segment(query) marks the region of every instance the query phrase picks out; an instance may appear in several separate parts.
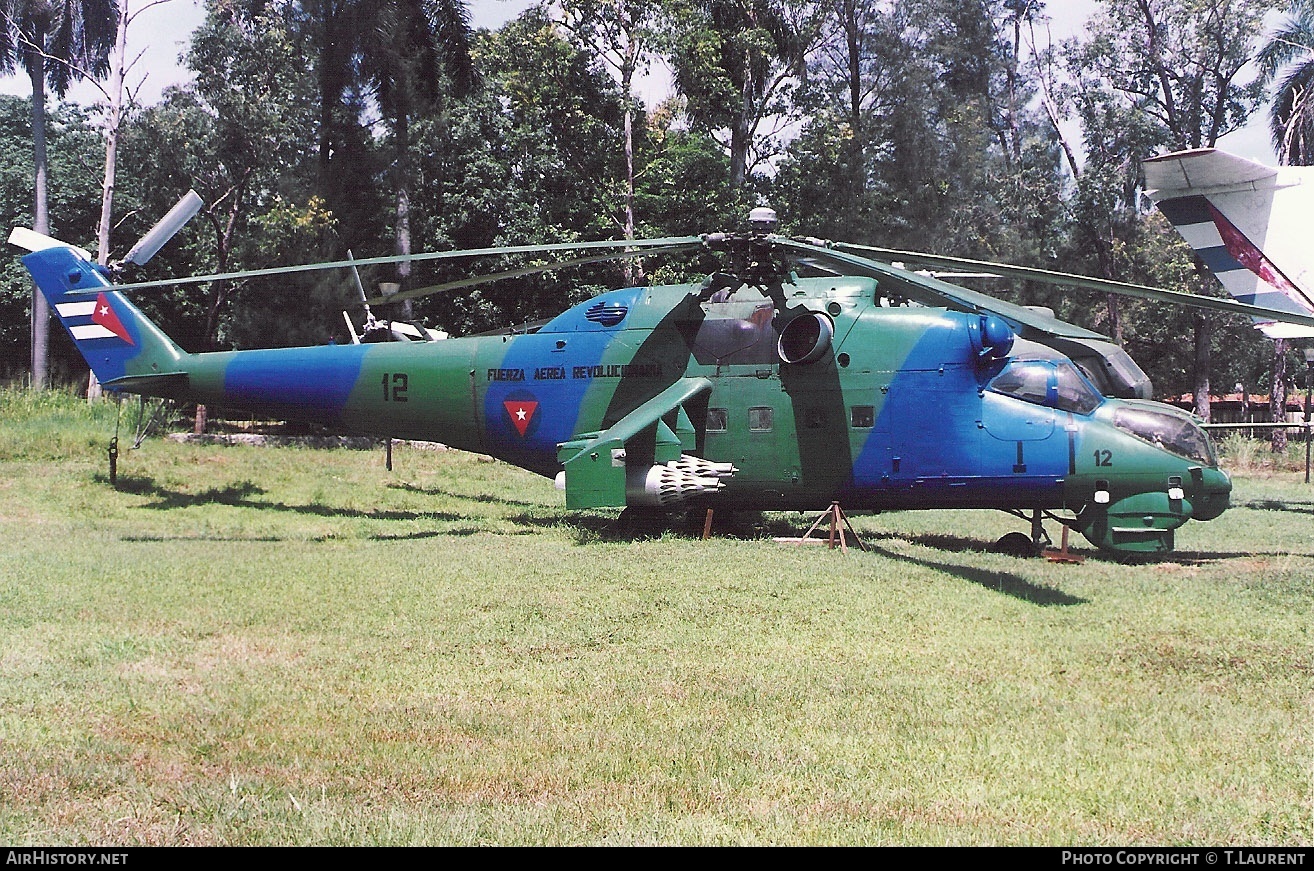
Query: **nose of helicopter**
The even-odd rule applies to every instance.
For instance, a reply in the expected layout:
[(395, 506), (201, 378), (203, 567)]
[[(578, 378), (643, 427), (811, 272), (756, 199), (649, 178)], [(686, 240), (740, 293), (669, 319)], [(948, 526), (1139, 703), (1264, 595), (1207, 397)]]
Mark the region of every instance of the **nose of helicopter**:
[(1201, 520), (1214, 519), (1223, 513), (1230, 505), (1230, 494), (1232, 487), (1230, 476), (1222, 469), (1211, 467), (1200, 468), (1199, 478), (1192, 501), (1194, 519)]

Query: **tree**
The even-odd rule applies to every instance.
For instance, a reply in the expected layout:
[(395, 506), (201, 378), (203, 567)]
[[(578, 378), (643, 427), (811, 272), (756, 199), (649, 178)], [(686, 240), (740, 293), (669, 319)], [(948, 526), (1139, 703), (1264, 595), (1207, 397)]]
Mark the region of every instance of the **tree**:
[[(97, 171), (103, 151), (103, 140), (87, 111), (75, 105), (63, 104), (53, 107), (48, 114), (50, 171), (49, 204), (55, 218), (54, 235), (90, 249), (93, 242), (99, 205), (97, 195), (101, 184)], [(32, 109), (29, 97), (0, 96), (0, 227), (33, 226), (32, 178), (34, 160), (31, 129)], [(8, 378), (31, 372), (30, 319), (32, 283), (18, 256), (0, 257), (0, 377)], [(52, 383), (66, 373), (72, 376), (85, 371), (85, 363), (59, 330), (51, 336), (49, 377)]]
[(902, 210), (883, 165), (892, 155), (897, 119), (929, 119), (924, 76), (928, 74), (908, 36), (908, 22), (897, 5), (888, 9), (865, 0), (833, 0), (824, 4), (817, 46), (808, 61), (806, 103), (812, 115), (790, 146), (777, 172), (772, 201), (799, 226), (812, 234), (863, 242), (890, 242), (890, 224)]
[[(155, 0), (147, 3), (134, 12), (129, 10), (129, 0), (118, 0), (118, 16), (115, 45), (110, 61), (108, 90), (101, 89), (106, 101), (104, 108), (105, 154), (101, 212), (97, 235), (97, 259), (102, 266), (109, 263), (110, 243), (115, 189), (117, 181), (117, 165), (119, 137), (128, 105), (125, 101), (125, 79), (132, 64), (127, 57), (127, 39), (129, 26), (136, 17), (144, 11), (170, 0)], [(89, 401), (97, 401), (101, 395), (101, 389), (94, 373), (89, 371), (87, 397)]]
[(819, 31), (819, 11), (814, 4), (795, 0), (680, 0), (665, 5), (667, 54), (673, 70), (675, 87), (686, 100), (686, 109), (697, 128), (705, 132), (726, 131), (730, 166), (729, 185), (743, 187), (753, 166), (772, 155), (760, 132), (767, 118), (783, 118), (791, 114), (793, 94), (805, 73), (805, 60)]
[[(34, 229), (41, 233), (50, 233), (45, 85), (62, 99), (72, 81), (88, 76), (99, 77), (107, 72), (109, 54), (116, 36), (118, 12), (114, 0), (0, 0), (0, 72), (11, 73), (16, 62), (28, 73), (32, 88), (32, 129), (34, 160)], [(32, 293), (32, 388), (41, 390), (48, 384), (49, 331), (49, 306), (34, 286)]]
[[(319, 87), (319, 192), (337, 216), (346, 245), (351, 248), (369, 234), (369, 225), (359, 222), (361, 186), (350, 183), (368, 173), (366, 154), (374, 144), (368, 127), (371, 114), (381, 115), (390, 135), (389, 179), (395, 199), (393, 224), (396, 254), (410, 253), (410, 127), (414, 116), (434, 111), (445, 89), (463, 95), (475, 84), (474, 68), (469, 53), (471, 33), (466, 5), (456, 0), (301, 0), (289, 4), (314, 49)], [(409, 263), (397, 267), (403, 283), (409, 272)]]
[[(1246, 67), (1253, 55), (1255, 34), (1272, 3), (1267, 0), (1103, 0), (1101, 12), (1095, 17), (1086, 38), (1068, 48), (1068, 67), (1087, 106), (1083, 120), (1097, 123), (1102, 119), (1121, 124), (1130, 118), (1150, 123), (1150, 141), (1128, 142), (1133, 148), (1123, 157), (1130, 168), (1151, 154), (1147, 145), (1174, 150), (1215, 146), (1220, 137), (1244, 124), (1262, 98), (1262, 81), (1246, 78)], [(1212, 322), (1207, 314), (1193, 314), (1196, 413), (1209, 419)], [(1209, 281), (1204, 264), (1196, 257), (1196, 271), (1201, 281)], [(1087, 130), (1087, 138), (1109, 138), (1107, 131)]]
[(1026, 107), (1034, 88), (1022, 63), (1019, 14), (1032, 14), (1000, 0), (918, 0), (878, 7), (847, 0), (828, 2), (823, 37), (808, 67), (808, 104), (814, 112), (777, 172), (773, 202), (808, 232), (898, 247), (939, 250), (974, 257), (1050, 264), (1063, 230), (1062, 177), (1052, 136), (1043, 121)]
[[(1282, 78), (1274, 91), (1270, 111), (1270, 128), (1279, 163), (1290, 165), (1314, 165), (1314, 104), (1310, 90), (1314, 82), (1314, 4), (1307, 0), (1291, 0), (1288, 14), (1257, 55), (1263, 81), (1269, 83), (1282, 74)], [(1269, 406), (1285, 415), (1287, 339), (1274, 339), (1273, 377)], [(1272, 437), (1272, 451), (1285, 452), (1287, 435), (1285, 429), (1275, 427)]]
[[(654, 0), (560, 0), (567, 29), (615, 72), (620, 84), (623, 121), (625, 172), (621, 225), (626, 240), (635, 238), (635, 144), (634, 125), (635, 107), (634, 76), (649, 67), (648, 51), (655, 37), (654, 28), (658, 5)], [(642, 275), (641, 260), (626, 260), (623, 267), (628, 284)]]
[[(496, 32), (480, 31), (471, 52), (481, 69), (481, 87), (469, 99), (452, 105), (452, 124), (443, 126), (427, 118), (424, 154), (417, 154), (417, 184), (423, 184), (422, 220), (431, 246), (568, 241), (617, 237), (613, 193), (621, 184), (622, 107), (616, 82), (593, 56), (566, 36), (544, 8), (534, 6)], [(550, 315), (597, 290), (589, 285), (621, 274), (612, 263), (575, 272), (567, 290), (549, 274), (472, 289), (469, 293), (425, 300), (421, 307), (439, 314), (448, 329), (465, 330), (511, 325)], [(473, 263), (458, 267), (467, 275)]]
[[(390, 129), (392, 144), (391, 180), (395, 199), (395, 253), (402, 256), (412, 252), (411, 225), (411, 202), (412, 174), (410, 129), (415, 116), (439, 114), (446, 84), (454, 96), (466, 95), (474, 85), (475, 77), (470, 55), (470, 30), (468, 14), (464, 4), (450, 0), (394, 0), (384, 3), (371, 3), (375, 26), (360, 33), (358, 68), (363, 79), (371, 85), (373, 96)], [(397, 280), (405, 290), (412, 269), (406, 261), (397, 264)]]
[(1273, 93), (1270, 111), (1270, 127), (1273, 143), (1280, 163), (1291, 165), (1314, 165), (1314, 101), (1310, 86), (1314, 84), (1314, 2), (1310, 0), (1291, 0), (1288, 13), (1260, 50), (1256, 58), (1265, 83), (1271, 83), (1281, 74), (1281, 79)]
[[(126, 157), (141, 188), (142, 208), (128, 219), (127, 228), (140, 233), (171, 206), (180, 194), (193, 187), (207, 204), (202, 212), (148, 267), (157, 274), (231, 271), (306, 260), (307, 249), (318, 252), (319, 245), (303, 235), (270, 231), (259, 220), (273, 212), (285, 216), (268, 227), (296, 224), (290, 213), (309, 215), (308, 226), (323, 227), (322, 205), (313, 205), (314, 143), (304, 132), (313, 129), (316, 110), (314, 82), (305, 72), (304, 48), (278, 9), (221, 0), (212, 3), (204, 23), (194, 34), (185, 61), (196, 77), (193, 85), (168, 90), (163, 101), (134, 118), (125, 134)], [(324, 322), (306, 302), (312, 288), (286, 278), (277, 282), (213, 283), (201, 304), (191, 292), (176, 298), (177, 317), (163, 316), (188, 349), (207, 350), (224, 345), (288, 344), (311, 334), (316, 342), (324, 339)], [(242, 292), (250, 293), (243, 307), (244, 334), (227, 312), (231, 295)]]

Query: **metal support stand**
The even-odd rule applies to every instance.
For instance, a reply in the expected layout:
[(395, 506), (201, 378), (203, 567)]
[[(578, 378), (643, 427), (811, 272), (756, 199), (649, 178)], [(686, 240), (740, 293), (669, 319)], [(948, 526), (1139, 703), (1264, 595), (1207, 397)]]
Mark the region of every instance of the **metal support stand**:
[(1085, 558), (1069, 553), (1068, 546), (1069, 528), (1065, 523), (1062, 530), (1061, 543), (1061, 550), (1045, 549), (1043, 552), (1044, 557), (1050, 562), (1056, 562), (1080, 564)]
[(112, 487), (117, 488), (117, 460), (119, 451), (118, 444), (118, 438), (117, 435), (111, 439), (108, 450), (109, 470), (109, 479)]
[(393, 439), (390, 437), (385, 440), (386, 448), (386, 471), (393, 471)]
[(828, 510), (821, 514), (799, 541), (799, 546), (808, 540), (812, 533), (824, 522), (829, 520), (829, 548), (834, 549), (837, 541), (842, 552), (847, 553), (847, 544), (844, 531), (846, 527), (859, 548), (865, 552), (867, 549), (854, 530), (837, 502), (832, 502)]

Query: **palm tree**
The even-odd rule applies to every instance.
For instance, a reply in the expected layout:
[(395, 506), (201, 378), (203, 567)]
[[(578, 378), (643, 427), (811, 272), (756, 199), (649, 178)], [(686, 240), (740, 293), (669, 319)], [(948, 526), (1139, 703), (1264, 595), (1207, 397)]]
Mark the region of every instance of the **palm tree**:
[[(445, 81), (458, 96), (473, 87), (475, 75), (470, 53), (471, 31), (467, 6), (459, 0), (307, 0), (303, 6), (311, 13), (318, 51), (321, 109), (320, 184), (329, 206), (337, 213), (345, 208), (343, 174), (337, 166), (359, 137), (352, 132), (358, 125), (360, 107), (372, 100), (390, 128), (394, 158), (391, 171), (396, 199), (396, 254), (410, 254), (409, 177), (410, 124), (413, 117), (435, 107)], [(398, 279), (405, 284), (410, 265), (399, 264)]]
[(1284, 74), (1274, 93), (1270, 114), (1270, 127), (1274, 144), (1280, 163), (1290, 165), (1309, 165), (1314, 162), (1314, 94), (1310, 91), (1314, 82), (1314, 0), (1291, 0), (1288, 14), (1258, 54), (1256, 58), (1265, 81), (1271, 81)]
[[(412, 117), (433, 108), (442, 95), (443, 73), (456, 96), (465, 94), (474, 86), (474, 66), (469, 54), (471, 33), (466, 5), (456, 0), (396, 0), (373, 4), (376, 25), (362, 34), (360, 49), (360, 72), (373, 87), (373, 95), (392, 132), (394, 158), (391, 166), (396, 200), (395, 254), (411, 254), (410, 198), (410, 126)], [(397, 268), (399, 283), (405, 288), (410, 272), (410, 264), (402, 261)]]
[[(59, 98), (63, 97), (72, 81), (88, 76), (98, 77), (106, 75), (117, 32), (118, 10), (115, 0), (0, 0), (0, 72), (12, 73), (17, 63), (28, 73), (32, 87), (32, 99), (35, 182), (34, 229), (41, 233), (50, 233), (45, 125), (46, 84)], [(42, 389), (48, 384), (49, 328), (49, 310), (44, 298), (34, 287), (32, 311), (32, 388)]]

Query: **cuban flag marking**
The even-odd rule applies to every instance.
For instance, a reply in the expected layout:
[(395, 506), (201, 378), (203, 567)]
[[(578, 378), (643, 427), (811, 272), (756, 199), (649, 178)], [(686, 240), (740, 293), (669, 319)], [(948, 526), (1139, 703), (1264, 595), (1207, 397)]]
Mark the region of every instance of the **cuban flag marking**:
[(73, 338), (77, 340), (116, 338), (131, 345), (136, 345), (105, 294), (101, 292), (95, 301), (83, 301), (59, 303), (56, 307), (58, 315), (68, 328)]

